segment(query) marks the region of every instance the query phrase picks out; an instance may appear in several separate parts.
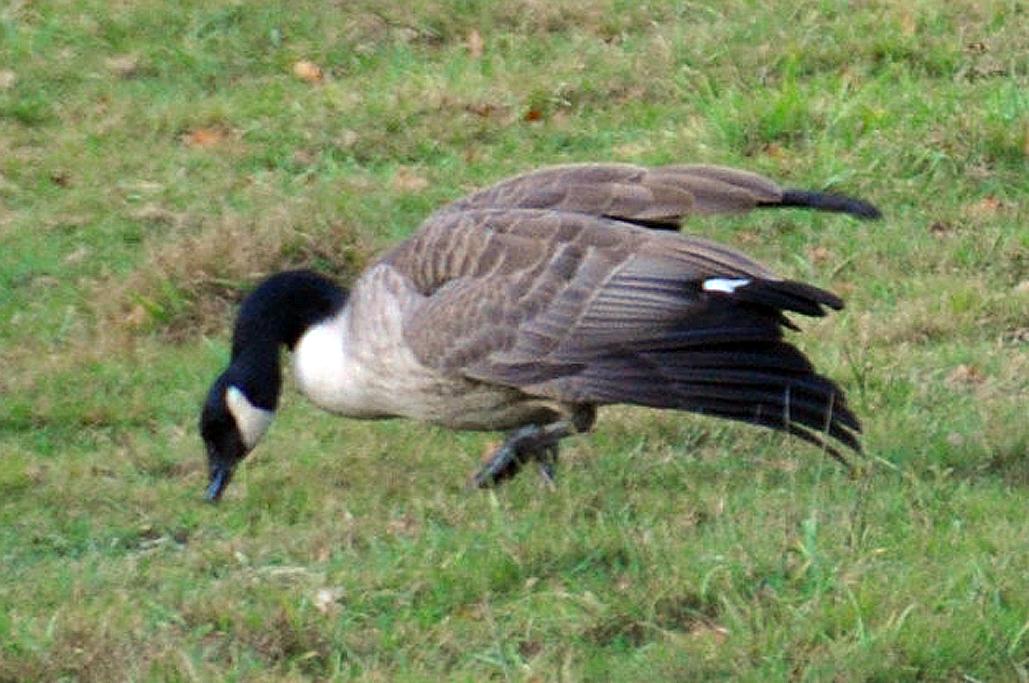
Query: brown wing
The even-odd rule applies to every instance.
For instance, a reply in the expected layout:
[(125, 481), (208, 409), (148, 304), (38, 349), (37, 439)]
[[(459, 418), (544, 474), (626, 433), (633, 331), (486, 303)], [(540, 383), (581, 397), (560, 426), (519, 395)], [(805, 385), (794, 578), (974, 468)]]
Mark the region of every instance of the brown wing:
[(867, 203), (844, 196), (818, 192), (783, 189), (774, 181), (754, 173), (720, 166), (702, 165), (677, 165), (649, 168), (626, 164), (582, 164), (545, 168), (509, 179), (456, 201), (444, 208), (443, 212), (493, 208), (517, 208), (550, 209), (612, 218), (646, 227), (676, 230), (683, 218), (692, 215), (745, 212), (757, 208), (790, 206), (848, 213), (864, 218), (878, 217), (878, 211)]
[(804, 284), (779, 280), (769, 270), (727, 247), (673, 233), (651, 231), (583, 213), (518, 209), (453, 211), (439, 214), (384, 259), (409, 277), (425, 298), (406, 321), (407, 341), (422, 363), (469, 378), (519, 388), (527, 393), (573, 403), (625, 403), (695, 411), (783, 429), (818, 444), (823, 431), (855, 449), (858, 422), (845, 405), (840, 388), (817, 374), (798, 349), (783, 341), (784, 311), (823, 316), (823, 305), (838, 308), (843, 304), (834, 295)]

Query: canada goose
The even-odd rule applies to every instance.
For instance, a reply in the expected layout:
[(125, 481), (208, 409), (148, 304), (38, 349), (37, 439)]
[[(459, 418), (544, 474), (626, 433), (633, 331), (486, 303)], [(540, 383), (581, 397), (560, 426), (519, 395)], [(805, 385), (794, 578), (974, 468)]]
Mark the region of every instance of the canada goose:
[(286, 271), (267, 278), (242, 302), (234, 330), (230, 366), (213, 382), (199, 421), (209, 463), (208, 499), (219, 500), (239, 461), (258, 444), (273, 418), (281, 387), (279, 346), (291, 349), (299, 389), (322, 409), (353, 418), (407, 417), (456, 429), (511, 431), (470, 485), (488, 486), (514, 474), (524, 462), (535, 460), (549, 479), (560, 439), (592, 428), (597, 406), (620, 403), (692, 411), (784, 430), (844, 460), (826, 436), (858, 452), (860, 425), (836, 383), (818, 374), (803, 354), (783, 339), (783, 328), (796, 329), (784, 312), (821, 316), (844, 305), (837, 296), (811, 285), (783, 279), (731, 248), (675, 232), (686, 215), (744, 212), (756, 208), (803, 207), (877, 219), (879, 210), (864, 201), (818, 192), (786, 190), (760, 175), (728, 168), (699, 165), (649, 168), (618, 164), (591, 164), (547, 168), (510, 179), (443, 207), (414, 233), (367, 268), (348, 291), (313, 271)]

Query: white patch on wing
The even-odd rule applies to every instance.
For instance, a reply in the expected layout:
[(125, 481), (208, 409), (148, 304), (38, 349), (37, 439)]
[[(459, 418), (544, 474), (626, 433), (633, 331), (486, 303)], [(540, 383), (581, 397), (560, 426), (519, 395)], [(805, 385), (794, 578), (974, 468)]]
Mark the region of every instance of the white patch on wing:
[(244, 443), (248, 449), (253, 449), (266, 432), (274, 417), (274, 412), (254, 406), (246, 397), (241, 390), (234, 386), (229, 386), (225, 394), (226, 405), (236, 424)]
[(741, 278), (709, 278), (702, 283), (702, 288), (706, 291), (719, 292), (729, 294), (733, 294), (735, 290), (751, 283), (751, 279)]

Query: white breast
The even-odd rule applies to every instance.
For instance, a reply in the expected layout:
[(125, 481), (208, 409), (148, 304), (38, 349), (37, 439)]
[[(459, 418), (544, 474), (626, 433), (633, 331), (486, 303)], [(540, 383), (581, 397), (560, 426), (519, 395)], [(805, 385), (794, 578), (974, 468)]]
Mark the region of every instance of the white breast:
[(340, 314), (309, 329), (302, 337), (295, 350), (294, 367), (300, 390), (317, 405), (332, 412), (353, 417), (379, 417), (408, 414), (409, 410), (402, 399), (426, 381), (428, 370), (419, 363), (403, 343), (399, 306), (382, 306), (374, 318), (355, 320), (361, 309), (349, 304)]
[(301, 338), (294, 350), (294, 371), (301, 392), (320, 407), (333, 412), (354, 416), (375, 416), (375, 411), (368, 405), (360, 375), (361, 367), (355, 363), (349, 353), (345, 331), (346, 325), (346, 310), (335, 317), (310, 328)]
[(456, 428), (475, 429), (502, 429), (520, 424), (553, 401), (529, 397), (514, 389), (484, 384), (444, 374), (419, 362), (405, 342), (403, 327), (406, 309), (419, 305), (421, 297), (406, 281), (386, 267), (378, 266), (365, 274), (352, 290), (347, 306), (336, 316), (312, 327), (303, 334), (294, 351), (294, 371), (300, 390), (314, 403), (326, 410), (350, 417), (367, 418), (402, 416)]

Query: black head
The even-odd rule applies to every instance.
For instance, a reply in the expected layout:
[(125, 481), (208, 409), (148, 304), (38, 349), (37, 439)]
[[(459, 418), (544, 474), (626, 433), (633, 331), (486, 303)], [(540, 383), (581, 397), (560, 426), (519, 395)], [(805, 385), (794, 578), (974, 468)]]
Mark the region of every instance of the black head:
[(206, 448), (210, 481), (205, 498), (213, 502), (218, 501), (230, 481), (237, 465), (253, 448), (264, 434), (274, 415), (273, 410), (261, 408), (254, 404), (239, 387), (229, 381), (230, 372), (221, 375), (212, 386), (201, 413), (199, 426)]

